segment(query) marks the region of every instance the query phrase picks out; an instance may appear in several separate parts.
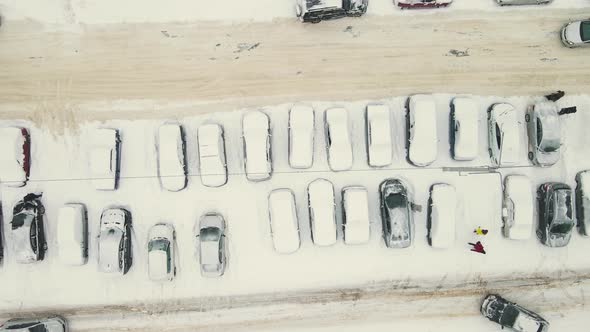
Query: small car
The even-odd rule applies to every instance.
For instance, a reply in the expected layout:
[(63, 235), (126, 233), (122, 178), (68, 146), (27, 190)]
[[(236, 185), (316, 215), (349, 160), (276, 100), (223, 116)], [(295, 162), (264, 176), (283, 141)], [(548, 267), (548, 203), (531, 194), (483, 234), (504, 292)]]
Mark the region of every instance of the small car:
[(224, 275), (226, 264), (226, 255), (225, 232), (226, 227), (224, 218), (220, 214), (214, 213), (207, 213), (200, 218), (198, 230), (196, 236), (199, 258), (201, 275), (207, 277), (218, 277)]
[(289, 254), (298, 250), (300, 246), (300, 236), (295, 197), (293, 193), (290, 189), (275, 189), (270, 193), (268, 198), (269, 210), (269, 215), (273, 244), (275, 251), (281, 254)]
[(88, 256), (88, 237), (87, 214), (86, 208), (83, 204), (75, 203), (68, 203), (59, 209), (58, 214), (57, 242), (58, 244), (58, 255), (62, 263), (66, 265), (78, 266), (86, 264)]
[(30, 136), (27, 128), (15, 127), (0, 128), (0, 184), (10, 187), (21, 187), (25, 185), (29, 177), (30, 169)]
[(296, 14), (301, 20), (303, 22), (317, 23), (324, 20), (339, 18), (346, 16), (361, 16), (366, 12), (369, 0), (296, 0)]
[(506, 238), (514, 240), (524, 240), (529, 239), (532, 233), (534, 220), (533, 211), (534, 205), (533, 186), (529, 178), (523, 175), (510, 175), (505, 178), (504, 185), (503, 201), (502, 206), (503, 234)]
[(202, 184), (208, 187), (219, 187), (227, 184), (227, 171), (224, 134), (222, 126), (215, 124), (205, 124), (198, 127), (198, 137), (199, 159), (200, 175)]
[(336, 227), (335, 204), (334, 191), (332, 183), (325, 179), (317, 179), (310, 183), (307, 190), (308, 196), (308, 205), (312, 239), (315, 244), (321, 246), (329, 246), (335, 244), (337, 235)]
[(528, 142), (528, 158), (535, 164), (542, 167), (550, 166), (556, 163), (560, 157), (561, 131), (557, 105), (552, 102), (542, 102), (531, 106), (525, 116), (525, 121), (527, 122)]
[(91, 139), (89, 153), (89, 160), (90, 178), (92, 183), (97, 190), (116, 190), (118, 187), (120, 167), (120, 151), (121, 141), (118, 129), (100, 128), (94, 130), (91, 135)]
[(391, 124), (389, 108), (385, 105), (368, 105), (366, 109), (366, 131), (368, 160), (368, 164), (373, 167), (382, 167), (390, 165), (392, 161), (393, 149)]
[(343, 188), (342, 192), (343, 224), (344, 244), (363, 244), (369, 242), (370, 232), (369, 208), (368, 195), (366, 188), (359, 186), (351, 186)]
[(518, 332), (547, 332), (549, 328), (549, 323), (539, 315), (522, 307), (517, 304), (508, 301), (498, 295), (491, 294), (486, 296), (481, 306), (481, 311), (482, 315), (491, 321), (497, 323), (503, 327), (507, 327)]
[(162, 125), (158, 129), (157, 141), (158, 163), (158, 172), (160, 183), (162, 188), (169, 191), (176, 192), (185, 188), (187, 183), (187, 177), (185, 151), (185, 141), (183, 129), (181, 125), (174, 123), (167, 123)]
[(554, 0), (496, 0), (497, 3), (502, 6), (509, 5), (533, 5), (548, 4), (552, 2)]
[(512, 105), (507, 103), (497, 103), (492, 105), (488, 111), (488, 135), (489, 153), (493, 166), (511, 166), (517, 164), (520, 153), (520, 136), (516, 111)]
[(580, 234), (585, 237), (590, 236), (590, 170), (579, 172), (576, 176), (576, 203), (575, 201), (576, 211), (577, 227)]
[(455, 189), (452, 185), (441, 183), (431, 185), (427, 215), (428, 243), (434, 248), (438, 248), (443, 249), (452, 247), (455, 241), (457, 210), (457, 197)]
[(397, 4), (401, 9), (410, 8), (434, 8), (445, 7), (451, 4), (453, 0), (397, 0)]
[(537, 236), (544, 245), (551, 247), (564, 247), (569, 243), (575, 223), (574, 218), (574, 200), (571, 189), (567, 184), (551, 182), (540, 185), (537, 194), (539, 205), (539, 220), (537, 232)]
[(466, 97), (457, 97), (452, 100), (450, 107), (450, 138), (451, 154), (454, 160), (467, 161), (473, 160), (478, 156), (479, 138), (479, 132), (478, 107), (473, 99)]
[(131, 218), (131, 214), (126, 210), (122, 208), (110, 208), (103, 211), (100, 221), (100, 232), (98, 240), (98, 261), (99, 271), (105, 273), (119, 274), (123, 275), (127, 273), (132, 264)]
[(574, 21), (567, 24), (562, 28), (561, 33), (561, 39), (563, 44), (567, 47), (571, 48), (582, 47), (586, 47), (590, 46), (590, 20), (584, 20), (582, 21)]
[(435, 161), (437, 157), (437, 148), (438, 144), (437, 137), (437, 130), (436, 107), (434, 100), (431, 96), (425, 95), (414, 95), (408, 98), (406, 109), (406, 115), (407, 155), (408, 161), (416, 166), (424, 167), (429, 165)]
[(47, 246), (44, 230), (44, 216), (45, 210), (41, 200), (42, 195), (31, 193), (26, 195), (14, 206), (12, 219), (10, 223), (14, 242), (14, 250), (16, 254), (16, 259), (18, 263), (32, 263), (38, 261), (43, 260)]
[(0, 331), (25, 332), (68, 332), (68, 326), (66, 321), (63, 317), (57, 316), (49, 316), (51, 317), (33, 318), (22, 318), (10, 319), (0, 326)]
[(380, 184), (380, 198), (381, 216), (383, 227), (383, 234), (386, 246), (390, 248), (406, 248), (411, 246), (413, 240), (414, 226), (413, 217), (411, 207), (411, 201), (406, 187), (399, 179), (387, 179)]
[(348, 170), (352, 167), (353, 159), (352, 145), (349, 127), (348, 113), (346, 109), (342, 108), (332, 108), (325, 111), (325, 132), (329, 166), (334, 171), (343, 171)]
[(242, 120), (243, 140), (243, 145), (245, 168), (247, 179), (253, 181), (262, 181), (270, 178), (272, 173), (271, 143), (270, 142), (270, 122), (268, 117), (265, 113), (258, 111), (253, 111), (245, 114)]
[(315, 130), (314, 109), (308, 106), (298, 105), (292, 107), (289, 113), (289, 163), (292, 168), (303, 169), (309, 168), (313, 165), (314, 143), (314, 134)]
[(148, 272), (150, 280), (155, 281), (170, 281), (176, 276), (175, 255), (175, 233), (174, 228), (172, 225), (165, 223), (158, 223), (150, 228), (148, 236), (148, 242), (147, 246), (148, 250)]

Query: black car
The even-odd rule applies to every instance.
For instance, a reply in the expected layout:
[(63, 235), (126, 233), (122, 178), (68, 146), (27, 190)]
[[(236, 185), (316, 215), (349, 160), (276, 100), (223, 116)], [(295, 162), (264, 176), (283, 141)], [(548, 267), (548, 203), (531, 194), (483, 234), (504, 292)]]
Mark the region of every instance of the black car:
[(13, 209), (13, 216), (10, 224), (14, 241), (17, 262), (22, 263), (31, 263), (37, 261), (43, 260), (47, 246), (45, 237), (43, 224), (44, 208), (41, 199), (41, 194), (36, 194), (32, 193), (24, 196), (24, 198), (18, 202)]
[(413, 221), (411, 207), (411, 203), (408, 197), (408, 192), (404, 184), (399, 179), (388, 179), (380, 184), (381, 211), (381, 215), (383, 227), (383, 234), (386, 245), (391, 248), (406, 248), (412, 245), (413, 231)]
[(539, 315), (528, 310), (497, 295), (489, 294), (484, 300), (481, 307), (481, 311), (482, 315), (490, 320), (499, 324), (503, 327), (507, 327), (519, 332), (547, 332), (549, 327), (549, 323)]
[(544, 245), (551, 247), (562, 247), (567, 245), (570, 241), (572, 230), (575, 224), (574, 217), (574, 202), (573, 193), (569, 185), (561, 183), (556, 183), (552, 182), (543, 184), (539, 187), (537, 194), (539, 205), (539, 220), (537, 232), (537, 236)]

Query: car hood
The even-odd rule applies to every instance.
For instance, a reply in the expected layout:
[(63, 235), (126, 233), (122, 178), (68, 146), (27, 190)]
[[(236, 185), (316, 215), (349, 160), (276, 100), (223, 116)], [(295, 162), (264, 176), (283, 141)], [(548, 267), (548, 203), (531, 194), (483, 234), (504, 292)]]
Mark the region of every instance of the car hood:
[(565, 36), (567, 40), (573, 43), (582, 43), (580, 30), (581, 26), (581, 22), (577, 21), (579, 22), (573, 22), (569, 24), (565, 27)]

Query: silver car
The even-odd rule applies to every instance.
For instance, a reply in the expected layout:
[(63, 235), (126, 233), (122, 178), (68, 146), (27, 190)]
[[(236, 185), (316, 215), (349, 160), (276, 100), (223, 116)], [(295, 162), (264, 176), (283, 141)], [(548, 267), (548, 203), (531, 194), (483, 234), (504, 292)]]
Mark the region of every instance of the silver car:
[(408, 191), (403, 183), (397, 179), (388, 179), (380, 184), (381, 210), (381, 215), (383, 226), (383, 234), (386, 245), (391, 248), (408, 248), (412, 243), (414, 223), (411, 208), (411, 203), (409, 198)]
[(318, 23), (323, 20), (339, 18), (346, 16), (361, 16), (366, 12), (369, 0), (296, 0), (296, 15), (304, 22)]
[(502, 6), (507, 5), (533, 5), (548, 4), (552, 2), (554, 0), (496, 0), (497, 3)]
[(176, 274), (175, 259), (175, 233), (174, 228), (172, 225), (165, 223), (158, 223), (150, 228), (148, 238), (148, 272), (150, 280), (155, 281), (171, 281)]
[(50, 316), (52, 317), (47, 317), (32, 319), (24, 319), (22, 318), (12, 319), (6, 322), (0, 326), (0, 331), (25, 332), (68, 332), (68, 327), (65, 319), (59, 316)]
[(196, 236), (201, 275), (208, 277), (218, 277), (224, 274), (226, 263), (225, 232), (225, 221), (221, 215), (216, 213), (207, 213), (200, 218), (198, 232)]
[(100, 225), (100, 232), (98, 244), (98, 261), (99, 271), (106, 273), (124, 274), (127, 273), (132, 264), (131, 237), (131, 215), (127, 210), (120, 208), (105, 209), (101, 216)]
[(561, 33), (561, 38), (562, 42), (565, 46), (570, 48), (581, 47), (586, 47), (590, 46), (590, 20), (585, 20), (583, 21), (574, 21), (569, 23), (562, 28)]
[(24, 196), (15, 206), (13, 210), (13, 216), (11, 222), (11, 228), (14, 241), (14, 249), (16, 253), (16, 259), (18, 263), (32, 263), (38, 261), (43, 260), (47, 246), (44, 234), (43, 220), (44, 208), (41, 202), (41, 195), (31, 193)]
[(560, 157), (561, 131), (557, 105), (552, 102), (542, 102), (531, 106), (525, 116), (529, 141), (528, 146), (528, 158), (535, 164), (542, 167), (550, 166), (556, 163)]

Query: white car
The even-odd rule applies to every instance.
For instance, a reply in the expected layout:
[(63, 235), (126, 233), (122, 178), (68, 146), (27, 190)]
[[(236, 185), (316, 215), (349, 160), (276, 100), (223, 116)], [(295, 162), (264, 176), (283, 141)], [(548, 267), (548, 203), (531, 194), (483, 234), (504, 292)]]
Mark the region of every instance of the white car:
[(488, 112), (488, 136), (489, 152), (493, 166), (510, 166), (515, 165), (518, 161), (521, 150), (520, 145), (520, 136), (517, 115), (516, 111), (512, 105), (507, 103), (497, 103), (492, 105)]
[(98, 263), (99, 271), (104, 273), (117, 274), (122, 275), (127, 273), (132, 264), (131, 216), (131, 214), (126, 210), (122, 208), (110, 208), (103, 211), (100, 221), (100, 232), (98, 244)]
[(120, 163), (120, 150), (121, 140), (117, 129), (100, 128), (94, 130), (91, 134), (90, 141), (89, 160), (90, 178), (92, 183), (97, 190), (116, 190), (118, 186)]
[(227, 171), (223, 128), (217, 124), (206, 124), (200, 126), (198, 130), (199, 163), (201, 180), (202, 184), (209, 187), (220, 187), (227, 183)]
[(325, 111), (325, 126), (328, 160), (330, 168), (334, 171), (340, 171), (349, 170), (352, 166), (353, 160), (352, 145), (349, 128), (348, 113), (346, 109), (342, 108), (332, 108)]
[(439, 248), (443, 249), (452, 247), (455, 241), (457, 211), (457, 197), (455, 189), (452, 185), (440, 183), (432, 186), (430, 192), (430, 197), (428, 209), (428, 240), (430, 245), (434, 248)]
[(270, 122), (268, 117), (265, 113), (258, 111), (253, 111), (245, 114), (242, 120), (243, 140), (243, 144), (245, 168), (247, 178), (252, 181), (262, 181), (270, 178), (272, 173), (272, 166), (270, 140)]
[(315, 130), (314, 111), (312, 107), (297, 105), (290, 110), (289, 117), (289, 163), (292, 168), (303, 169), (311, 167), (313, 163), (314, 143), (314, 128)]
[(224, 274), (226, 266), (226, 247), (225, 232), (226, 226), (224, 218), (220, 214), (214, 213), (207, 213), (200, 218), (198, 230), (196, 230), (196, 238), (198, 247), (198, 251), (201, 275), (207, 277), (219, 277)]
[(175, 260), (175, 233), (174, 228), (172, 225), (164, 223), (160, 223), (150, 227), (148, 238), (148, 272), (150, 280), (155, 281), (171, 281), (174, 277), (176, 273)]
[(529, 107), (529, 109), (524, 119), (527, 123), (528, 143), (528, 158), (535, 164), (542, 167), (550, 166), (558, 162), (560, 157), (561, 135), (561, 128), (559, 118), (559, 113), (557, 105), (553, 102), (540, 102)]
[(158, 130), (158, 143), (157, 147), (158, 153), (158, 172), (161, 185), (163, 189), (174, 192), (179, 191), (185, 188), (187, 183), (185, 155), (185, 143), (183, 129), (179, 124), (169, 123), (160, 126)]
[(335, 244), (337, 235), (336, 228), (336, 219), (335, 212), (334, 191), (333, 186), (330, 181), (323, 179), (317, 179), (310, 183), (308, 187), (308, 202), (311, 230), (313, 242), (317, 245), (322, 246), (329, 246)]
[(392, 133), (389, 108), (385, 105), (368, 105), (366, 109), (366, 122), (367, 140), (368, 162), (370, 166), (377, 167), (381, 167), (390, 165), (392, 161)]
[(88, 237), (87, 214), (85, 205), (76, 203), (69, 203), (60, 208), (58, 214), (58, 226), (57, 231), (58, 255), (60, 260), (63, 264), (77, 266), (86, 264), (88, 255)]
[(437, 130), (436, 107), (434, 100), (431, 96), (423, 95), (415, 95), (410, 97), (408, 101), (407, 118), (407, 137), (408, 159), (411, 163), (417, 166), (428, 166), (437, 159), (437, 148), (438, 144), (437, 137)]
[(29, 177), (30, 165), (30, 136), (27, 129), (18, 127), (6, 127), (0, 129), (0, 184), (11, 187), (21, 187), (25, 185)]
[(581, 21), (577, 21), (571, 22), (566, 25), (562, 28), (561, 35), (561, 39), (563, 43), (566, 47), (572, 48), (577, 47), (586, 47), (590, 46), (590, 20), (585, 20)]
[(502, 212), (503, 226), (503, 233), (506, 238), (517, 240), (525, 240), (530, 238), (532, 233), (534, 220), (533, 213), (534, 202), (533, 187), (532, 183), (526, 176), (520, 175), (510, 175), (505, 178), (504, 189)]
[(451, 104), (451, 126), (450, 130), (451, 136), (451, 154), (455, 160), (466, 161), (475, 159), (478, 155), (478, 150), (479, 144), (478, 139), (479, 125), (478, 114), (479, 114), (477, 105), (471, 98), (463, 97), (455, 97)]
[(300, 240), (299, 227), (295, 199), (293, 192), (289, 189), (275, 189), (270, 194), (268, 198), (270, 223), (273, 243), (275, 251), (281, 254), (289, 254), (298, 250), (300, 246)]
[(342, 195), (344, 242), (347, 244), (363, 244), (369, 242), (370, 231), (369, 208), (367, 191), (364, 187), (356, 186), (351, 186), (343, 188)]

